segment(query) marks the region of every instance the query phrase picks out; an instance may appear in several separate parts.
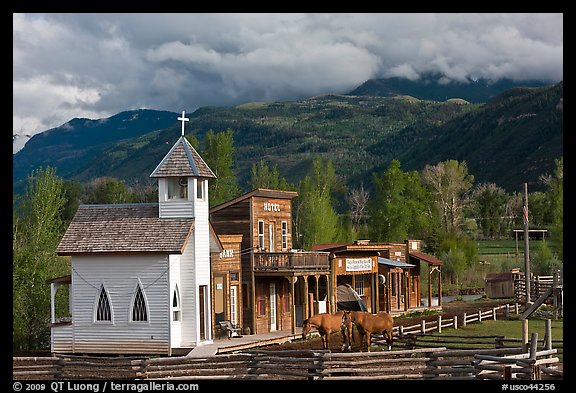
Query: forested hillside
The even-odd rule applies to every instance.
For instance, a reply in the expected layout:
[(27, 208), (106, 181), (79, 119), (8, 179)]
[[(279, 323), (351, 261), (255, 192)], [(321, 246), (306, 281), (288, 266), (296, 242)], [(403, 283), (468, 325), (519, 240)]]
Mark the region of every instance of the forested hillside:
[[(251, 165), (263, 160), (271, 166), (277, 166), (281, 175), (291, 182), (297, 183), (309, 170), (315, 155), (332, 160), (336, 172), (346, 185), (358, 184), (388, 166), (393, 159), (399, 159), (403, 168), (420, 170), (427, 165), (450, 159), (465, 161), (478, 181), (493, 182), (508, 190), (517, 191), (524, 181), (537, 188), (538, 176), (553, 171), (554, 161), (563, 153), (563, 83), (552, 86), (510, 89), (485, 104), (472, 104), (462, 100), (435, 101), (423, 100), (408, 96), (381, 97), (373, 96), (325, 95), (298, 101), (248, 103), (234, 107), (203, 107), (188, 115), (191, 121), (186, 124), (186, 134), (194, 136), (201, 144), (208, 130), (219, 132), (232, 129), (234, 142), (234, 166), (240, 187), (248, 191)], [(112, 176), (123, 180), (146, 179), (179, 135), (180, 128), (175, 115), (168, 112), (173, 119), (168, 121), (171, 127), (159, 126), (121, 140), (100, 142), (94, 147), (84, 140), (84, 145), (51, 145), (45, 136), (46, 145), (28, 145), (14, 156), (14, 178), (16, 182), (36, 166), (49, 164), (57, 167), (60, 176), (84, 182), (102, 176)], [(79, 140), (83, 136), (71, 134)]]

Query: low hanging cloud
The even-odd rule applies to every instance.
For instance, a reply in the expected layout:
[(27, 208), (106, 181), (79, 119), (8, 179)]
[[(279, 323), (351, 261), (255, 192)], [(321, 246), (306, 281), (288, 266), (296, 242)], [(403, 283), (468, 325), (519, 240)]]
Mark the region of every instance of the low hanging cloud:
[[(204, 105), (228, 106), (245, 102), (296, 99), (327, 93), (346, 93), (368, 79), (395, 76), (418, 80), (423, 73), (436, 72), (444, 75), (444, 81), (465, 81), (472, 78), (561, 81), (563, 77), (563, 14), (140, 14), (13, 14), (13, 135), (31, 135), (62, 124), (75, 117), (103, 118), (125, 110), (144, 108), (190, 112)], [(27, 139), (16, 137), (20, 144)], [(20, 148), (15, 141), (14, 152)]]

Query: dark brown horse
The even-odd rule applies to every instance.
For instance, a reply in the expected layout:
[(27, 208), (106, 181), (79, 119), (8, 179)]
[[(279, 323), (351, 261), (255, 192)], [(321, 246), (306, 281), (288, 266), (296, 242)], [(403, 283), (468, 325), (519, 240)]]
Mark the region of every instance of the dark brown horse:
[[(367, 350), (370, 353), (371, 338), (371, 334), (382, 334), (386, 340), (388, 346), (388, 350), (391, 350), (393, 338), (393, 319), (391, 315), (385, 312), (380, 312), (376, 314), (372, 314), (368, 312), (356, 311), (345, 311), (343, 316), (342, 323), (348, 326), (352, 323), (356, 326), (359, 333), (366, 338)], [(362, 341), (361, 339), (360, 348), (360, 352), (362, 349)]]
[(350, 348), (351, 330), (352, 326), (350, 322), (347, 326), (344, 322), (343, 317), (344, 311), (339, 311), (333, 314), (325, 313), (317, 314), (303, 321), (302, 332), (302, 339), (306, 340), (308, 334), (313, 326), (317, 329), (321, 337), (323, 349), (329, 349), (329, 339), (331, 334), (335, 332), (340, 331), (343, 337), (343, 343), (342, 350), (345, 350), (347, 339), (348, 341), (348, 348)]

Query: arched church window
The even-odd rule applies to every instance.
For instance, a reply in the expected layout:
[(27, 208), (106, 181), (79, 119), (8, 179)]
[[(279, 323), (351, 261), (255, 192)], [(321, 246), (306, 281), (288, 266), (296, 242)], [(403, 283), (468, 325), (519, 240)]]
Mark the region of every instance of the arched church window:
[(95, 316), (95, 320), (99, 322), (112, 322), (112, 310), (108, 292), (106, 290), (103, 284), (100, 287), (98, 295)]
[(132, 313), (131, 318), (132, 322), (148, 322), (148, 313), (146, 301), (142, 287), (141, 287), (140, 283), (136, 286), (136, 291), (133, 299), (132, 308)]

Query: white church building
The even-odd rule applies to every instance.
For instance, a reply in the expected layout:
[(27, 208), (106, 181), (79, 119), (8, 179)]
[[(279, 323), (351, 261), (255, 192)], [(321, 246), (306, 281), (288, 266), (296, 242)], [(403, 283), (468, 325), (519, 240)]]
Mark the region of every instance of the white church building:
[[(184, 121), (188, 120), (182, 113), (182, 135), (149, 176), (158, 179), (159, 203), (137, 204), (80, 205), (57, 249), (58, 255), (71, 256), (71, 275), (50, 280), (51, 292), (51, 352), (56, 353), (107, 354), (149, 354), (172, 355), (212, 342), (212, 303), (210, 287), (210, 252), (222, 252), (222, 247), (209, 222), (208, 181), (216, 176), (184, 136)], [(55, 314), (58, 289), (63, 285), (69, 285), (69, 318), (60, 318)]]

